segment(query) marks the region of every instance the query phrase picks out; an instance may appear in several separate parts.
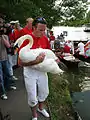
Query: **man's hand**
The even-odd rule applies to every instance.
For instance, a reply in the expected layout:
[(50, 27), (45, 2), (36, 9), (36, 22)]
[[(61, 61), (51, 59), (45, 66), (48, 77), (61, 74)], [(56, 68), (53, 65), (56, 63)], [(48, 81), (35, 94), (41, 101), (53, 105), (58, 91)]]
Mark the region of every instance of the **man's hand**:
[(45, 57), (45, 53), (40, 53), (39, 56), (36, 57), (36, 61), (39, 63), (43, 62), (43, 61)]
[(58, 59), (54, 61), (58, 62), (57, 63), (57, 64), (61, 61)]
[(43, 62), (43, 61), (45, 57), (45, 53), (40, 53), (36, 58), (34, 61), (31, 61), (27, 63), (22, 62), (19, 57), (19, 65), (22, 66), (30, 66), (38, 64), (42, 62)]

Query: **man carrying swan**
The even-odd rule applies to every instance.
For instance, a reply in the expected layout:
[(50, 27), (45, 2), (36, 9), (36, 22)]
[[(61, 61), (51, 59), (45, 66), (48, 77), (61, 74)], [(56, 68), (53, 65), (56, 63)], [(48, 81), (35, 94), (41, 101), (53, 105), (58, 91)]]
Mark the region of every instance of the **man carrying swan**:
[[(40, 53), (42, 54), (38, 54), (40, 55), (36, 57), (36, 59), (30, 62), (26, 63), (23, 63), (20, 59), (20, 65), (24, 66), (24, 76), (25, 84), (27, 92), (28, 98), (28, 103), (31, 108), (32, 114), (32, 120), (37, 120), (37, 111), (38, 111), (44, 115), (45, 117), (49, 117), (49, 115), (45, 109), (44, 108), (43, 104), (47, 97), (49, 93), (48, 82), (48, 78), (47, 73), (39, 71), (35, 69), (31, 69), (33, 68), (29, 66), (35, 65), (40, 63), (44, 60), (45, 56), (45, 54), (44, 53)], [(48, 40), (46, 36), (45, 37), (45, 32), (47, 25), (47, 24), (46, 20), (42, 17), (38, 17), (35, 19), (34, 20), (32, 24), (33, 28), (33, 32), (30, 34), (32, 37), (34, 41), (32, 48), (33, 49), (39, 48), (50, 49), (50, 45)], [(29, 41), (27, 40), (25, 40), (21, 46), (20, 49), (28, 44)], [(38, 105), (38, 110), (37, 108)]]

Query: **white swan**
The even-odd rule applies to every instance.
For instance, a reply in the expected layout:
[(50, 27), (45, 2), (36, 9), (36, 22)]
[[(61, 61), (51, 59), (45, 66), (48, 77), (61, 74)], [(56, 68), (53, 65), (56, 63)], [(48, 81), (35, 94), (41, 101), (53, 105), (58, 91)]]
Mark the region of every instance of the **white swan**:
[(18, 43), (18, 47), (20, 47), (24, 41), (25, 40), (27, 39), (30, 40), (29, 44), (22, 48), (19, 53), (19, 57), (22, 61), (23, 62), (27, 62), (25, 63), (35, 60), (38, 55), (43, 52), (45, 53), (45, 56), (44, 61), (36, 65), (30, 66), (31, 67), (40, 71), (47, 72), (49, 72), (55, 74), (63, 73), (63, 72), (59, 67), (55, 60), (59, 59), (56, 57), (56, 55), (51, 51), (52, 50), (39, 48), (35, 49), (29, 49), (31, 48), (33, 44), (33, 40), (32, 36), (28, 35), (25, 35), (16, 40), (15, 44), (14, 45), (15, 47)]

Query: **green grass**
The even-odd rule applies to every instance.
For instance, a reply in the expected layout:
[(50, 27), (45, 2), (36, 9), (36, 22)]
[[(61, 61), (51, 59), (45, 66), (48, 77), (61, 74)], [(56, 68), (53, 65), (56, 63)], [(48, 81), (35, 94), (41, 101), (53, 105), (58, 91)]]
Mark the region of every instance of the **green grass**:
[(48, 74), (49, 78), (49, 89), (50, 91), (48, 99), (48, 103), (50, 108), (51, 114), (51, 116), (52, 120), (74, 120), (73, 116), (72, 115), (71, 102), (71, 98), (69, 93), (68, 86), (69, 84), (67, 80), (67, 76), (65, 75), (56, 75)]

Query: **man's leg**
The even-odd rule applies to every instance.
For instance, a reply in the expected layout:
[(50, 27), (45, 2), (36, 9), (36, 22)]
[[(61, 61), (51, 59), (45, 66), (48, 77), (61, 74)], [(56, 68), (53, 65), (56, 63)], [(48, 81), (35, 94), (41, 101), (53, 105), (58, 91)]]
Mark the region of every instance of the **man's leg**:
[(49, 113), (44, 109), (44, 104), (43, 106), (44, 102), (39, 102), (39, 106), (38, 111), (39, 112), (46, 117), (49, 117)]
[(37, 106), (38, 102), (37, 97), (37, 81), (36, 77), (37, 77), (34, 70), (24, 69), (24, 74), (25, 86), (27, 91), (28, 99), (28, 103), (31, 109), (32, 113), (32, 120), (37, 120)]
[(3, 61), (3, 66), (4, 70), (3, 68), (4, 76), (5, 88), (8, 89), (16, 89), (15, 82), (12, 78), (12, 76), (10, 74), (8, 61), (6, 60), (7, 61)]
[(8, 58), (8, 62), (9, 66), (8, 64), (9, 68), (8, 68), (11, 76), (13, 76), (13, 70), (12, 66), (13, 68), (12, 61), (12, 57), (9, 53)]
[(37, 105), (33, 107), (31, 107), (32, 115), (33, 118), (37, 118)]
[(49, 115), (45, 109), (44, 108), (44, 102), (46, 99), (49, 93), (48, 82), (48, 77), (46, 73), (40, 73), (39, 77), (40, 75), (38, 82), (38, 94), (39, 106), (38, 111), (44, 115), (45, 117), (49, 117)]
[(9, 63), (8, 67), (10, 74), (11, 75), (13, 80), (18, 80), (18, 78), (13, 75), (13, 65), (12, 60), (13, 62), (13, 56), (10, 54), (8, 54), (8, 65)]
[(7, 98), (7, 97), (4, 85), (3, 73), (2, 62), (0, 62), (0, 95), (2, 99), (6, 100)]
[(39, 102), (38, 106), (41, 111), (44, 107), (44, 102)]

